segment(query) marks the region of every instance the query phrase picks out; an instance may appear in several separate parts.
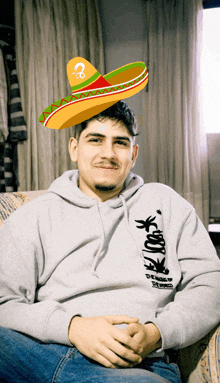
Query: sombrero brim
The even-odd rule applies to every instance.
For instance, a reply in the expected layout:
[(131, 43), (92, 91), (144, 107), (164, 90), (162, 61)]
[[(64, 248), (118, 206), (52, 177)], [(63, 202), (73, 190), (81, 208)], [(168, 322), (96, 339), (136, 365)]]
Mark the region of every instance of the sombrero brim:
[(147, 69), (144, 63), (140, 62), (136, 62), (122, 67), (102, 77), (111, 85), (104, 87), (77, 92), (58, 101), (49, 106), (40, 116), (39, 121), (46, 127), (54, 129), (64, 129), (82, 122), (83, 121), (90, 118), (111, 106), (119, 100), (130, 97), (137, 93), (146, 86), (148, 79)]

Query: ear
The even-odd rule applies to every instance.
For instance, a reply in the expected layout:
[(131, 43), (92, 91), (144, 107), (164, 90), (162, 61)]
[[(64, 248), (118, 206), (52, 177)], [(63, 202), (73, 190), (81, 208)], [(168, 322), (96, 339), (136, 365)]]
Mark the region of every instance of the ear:
[(77, 147), (78, 143), (76, 139), (72, 137), (71, 136), (68, 147), (71, 160), (73, 161), (71, 162), (76, 162), (77, 160)]
[(132, 159), (132, 167), (134, 167), (136, 160), (136, 159), (138, 155), (139, 145), (137, 144), (133, 146)]

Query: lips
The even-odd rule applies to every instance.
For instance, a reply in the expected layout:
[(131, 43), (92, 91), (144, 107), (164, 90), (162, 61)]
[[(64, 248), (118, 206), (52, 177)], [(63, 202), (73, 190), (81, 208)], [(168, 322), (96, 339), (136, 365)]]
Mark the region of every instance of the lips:
[(96, 168), (99, 168), (109, 170), (115, 170), (119, 168), (117, 166), (113, 166), (101, 165), (95, 165)]
[(117, 168), (109, 167), (98, 167), (102, 169), (115, 170)]

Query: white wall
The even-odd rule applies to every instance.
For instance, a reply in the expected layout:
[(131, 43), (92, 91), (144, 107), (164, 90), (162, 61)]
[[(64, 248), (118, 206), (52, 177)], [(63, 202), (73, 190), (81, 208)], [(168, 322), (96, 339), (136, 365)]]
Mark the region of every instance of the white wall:
[[(102, 25), (105, 56), (105, 62), (106, 74), (126, 64), (138, 61), (144, 61), (144, 51), (146, 30), (145, 27), (146, 23), (145, 18), (145, 0), (98, 0)], [(141, 92), (145, 92), (145, 89), (137, 94), (125, 100), (134, 112), (138, 120), (139, 128), (140, 132), (142, 129), (142, 109)], [(143, 168), (144, 164), (143, 157), (143, 149), (141, 146), (141, 135), (137, 138), (137, 142), (140, 146), (138, 159), (133, 170), (135, 173), (143, 177)]]

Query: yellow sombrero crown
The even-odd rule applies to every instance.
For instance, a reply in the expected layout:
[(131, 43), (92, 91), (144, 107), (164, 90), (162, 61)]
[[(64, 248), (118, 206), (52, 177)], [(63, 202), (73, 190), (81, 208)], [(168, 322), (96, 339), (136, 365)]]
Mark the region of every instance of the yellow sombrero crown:
[(62, 129), (70, 127), (90, 118), (106, 109), (121, 99), (130, 97), (137, 93), (144, 88), (148, 81), (148, 75), (146, 65), (142, 62), (137, 62), (126, 65), (103, 76), (86, 60), (80, 57), (77, 57), (70, 60), (67, 65), (67, 71), (68, 77), (72, 91), (72, 95), (61, 99), (46, 108), (39, 118), (39, 121), (46, 127), (54, 129)]

